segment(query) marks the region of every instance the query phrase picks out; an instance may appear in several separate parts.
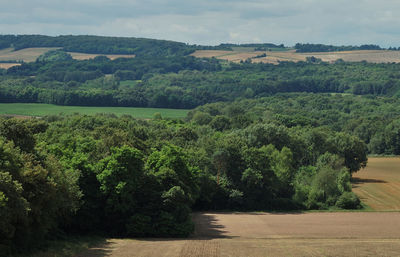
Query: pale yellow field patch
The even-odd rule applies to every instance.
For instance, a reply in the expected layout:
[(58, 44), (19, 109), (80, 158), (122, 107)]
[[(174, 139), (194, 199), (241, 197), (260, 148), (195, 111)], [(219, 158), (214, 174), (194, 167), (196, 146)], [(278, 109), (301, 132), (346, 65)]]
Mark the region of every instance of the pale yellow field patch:
[(348, 51), (336, 52), (302, 53), (297, 54), (305, 57), (314, 56), (321, 59), (326, 62), (333, 62), (339, 59), (350, 62), (356, 62), (365, 61), (373, 63), (392, 63), (392, 62), (396, 63), (400, 62), (400, 51), (380, 50), (361, 50), (357, 51)]
[(194, 235), (187, 239), (162, 239), (158, 238), (136, 239), (110, 239), (105, 243), (82, 253), (78, 257), (102, 257), (106, 256), (115, 257), (139, 256), (160, 257), (187, 257), (191, 256), (202, 257), (238, 257), (249, 256), (260, 257), (271, 256), (276, 257), (285, 256), (398, 256), (400, 251), (400, 213), (351, 212), (327, 213), (271, 213), (255, 212), (253, 213), (194, 213), (193, 218), (196, 227)]
[(36, 61), (37, 57), (51, 50), (55, 50), (60, 48), (56, 48), (52, 47), (53, 48), (28, 48), (15, 51), (11, 48), (4, 49), (0, 51), (0, 59), (1, 61), (14, 60), (22, 60), (25, 62), (32, 62)]
[[(278, 64), (279, 62), (288, 61), (292, 62), (305, 61), (307, 57), (313, 56), (320, 59), (325, 62), (334, 62), (340, 59), (349, 62), (357, 62), (366, 61), (372, 63), (400, 63), (400, 51), (378, 50), (364, 50), (352, 51), (330, 52), (297, 53), (293, 50), (285, 51), (250, 51), (246, 52), (242, 50), (240, 51), (231, 51), (209, 50), (198, 50), (191, 55), (200, 58), (204, 57), (209, 58), (213, 57), (224, 60), (235, 62), (245, 61), (245, 60), (250, 58), (253, 62), (258, 63), (260, 62)], [(260, 58), (254, 58), (261, 54), (264, 53), (268, 56)]]
[[(13, 48), (9, 48), (0, 50), (0, 61), (8, 61), (12, 60), (15, 61), (34, 62), (41, 55), (51, 50), (56, 50), (61, 48), (53, 47), (47, 48), (28, 48), (15, 51)], [(135, 55), (111, 54), (91, 54), (72, 52), (68, 52), (74, 59), (79, 60), (86, 60), (95, 58), (97, 56), (105, 56), (112, 60), (119, 58), (134, 58)], [(13, 66), (20, 65), (15, 63), (0, 63), (0, 68), (8, 69)]]
[(12, 67), (22, 65), (19, 63), (0, 63), (0, 69), (8, 69)]
[(80, 60), (84, 60), (93, 59), (98, 56), (105, 56), (110, 59), (113, 60), (117, 59), (118, 58), (133, 58), (136, 56), (134, 55), (113, 54), (91, 54), (72, 52), (67, 52), (74, 58), (72, 59)]

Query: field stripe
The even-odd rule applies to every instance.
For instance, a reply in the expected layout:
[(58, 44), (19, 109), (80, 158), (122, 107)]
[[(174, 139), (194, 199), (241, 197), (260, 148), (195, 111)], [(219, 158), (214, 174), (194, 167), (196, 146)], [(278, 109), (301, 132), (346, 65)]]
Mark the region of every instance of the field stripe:
[[(390, 158), (369, 158), (368, 165), (363, 171), (354, 175), (361, 183), (353, 184), (353, 190), (360, 198), (363, 202), (373, 209), (379, 211), (389, 211), (400, 210), (400, 158), (396, 157)], [(373, 182), (375, 181), (382, 181), (380, 182)]]

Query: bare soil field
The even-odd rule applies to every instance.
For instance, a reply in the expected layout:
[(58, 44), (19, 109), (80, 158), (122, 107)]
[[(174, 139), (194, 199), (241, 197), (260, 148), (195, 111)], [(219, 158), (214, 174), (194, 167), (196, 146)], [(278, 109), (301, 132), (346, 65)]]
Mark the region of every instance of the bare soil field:
[(8, 69), (14, 66), (18, 66), (22, 64), (16, 63), (0, 63), (0, 69)]
[(141, 256), (166, 256), (170, 257), (203, 256), (221, 256), (225, 257), (244, 256), (377, 256), (400, 256), (400, 213), (394, 212), (379, 213), (375, 212), (340, 212), (338, 213), (282, 213), (278, 214), (264, 213), (195, 213), (193, 218), (196, 225), (196, 230), (193, 236), (188, 239), (110, 239), (104, 244), (78, 255), (80, 257), (86, 256), (91, 257), (110, 256), (114, 257)]
[[(230, 51), (208, 50), (198, 50), (191, 55), (201, 58), (202, 57), (206, 57), (210, 58), (213, 57), (230, 61), (237, 62), (251, 58), (253, 62), (260, 62), (277, 64), (280, 61), (291, 61), (295, 62), (300, 61), (305, 61), (307, 57), (313, 56), (327, 62), (334, 62), (339, 59), (350, 62), (356, 62), (365, 61), (373, 63), (384, 63), (393, 62), (397, 63), (400, 62), (400, 51), (378, 50), (365, 50), (353, 51), (331, 52), (298, 53), (294, 50), (273, 52), (275, 51), (259, 52), (261, 51), (256, 52), (249, 50), (248, 52), (240, 51)], [(266, 53), (267, 57), (259, 58), (253, 58), (256, 56), (261, 54)]]
[(361, 200), (373, 210), (384, 211), (400, 211), (400, 157), (384, 158), (377, 157), (379, 158), (369, 158), (367, 167), (364, 169), (354, 174), (353, 191), (359, 196)]
[[(30, 48), (22, 49), (15, 52), (13, 48), (9, 48), (0, 50), (0, 61), (21, 60), (25, 62), (34, 62), (41, 55), (51, 50), (55, 50), (60, 48), (56, 48)], [(67, 52), (75, 59), (79, 60), (83, 60), (92, 59), (100, 54), (90, 54), (71, 52)], [(120, 57), (125, 58), (134, 58), (136, 55), (104, 55), (113, 60)], [(0, 63), (0, 68), (8, 68), (16, 65), (20, 65), (14, 63), (10, 67), (10, 63)]]
[(307, 57), (314, 56), (323, 60), (327, 62), (333, 62), (339, 59), (343, 59), (344, 61), (353, 62), (365, 61), (373, 63), (389, 63), (393, 62), (397, 63), (400, 62), (400, 51), (378, 50), (361, 50), (357, 51), (331, 52), (317, 53), (297, 54)]

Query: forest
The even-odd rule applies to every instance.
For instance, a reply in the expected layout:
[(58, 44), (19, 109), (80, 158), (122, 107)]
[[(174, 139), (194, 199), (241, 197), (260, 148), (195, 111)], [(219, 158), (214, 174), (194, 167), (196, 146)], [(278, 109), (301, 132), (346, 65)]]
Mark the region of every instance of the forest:
[(127, 116), (120, 118), (111, 115), (83, 116), (51, 116), (40, 119), (30, 119), (2, 118), (0, 130), (1, 173), (0, 194), (0, 249), (4, 252), (38, 247), (49, 237), (62, 233), (97, 233), (108, 236), (159, 237), (177, 237), (189, 235), (194, 229), (191, 218), (191, 210), (285, 210), (346, 208), (361, 208), (360, 201), (351, 191), (350, 179), (352, 174), (367, 164), (367, 145), (356, 136), (322, 127), (288, 127), (272, 120), (264, 120), (260, 117), (245, 117), (236, 107), (225, 106), (222, 113), (210, 119), (211, 115), (197, 109), (187, 121), (156, 118), (152, 120), (138, 120)]
[(34, 47), (60, 47), (65, 51), (100, 54), (134, 54), (138, 56), (165, 56), (186, 55), (191, 53), (194, 49), (184, 43), (162, 40), (158, 40), (142, 38), (113, 37), (91, 36), (79, 36), (65, 35), (54, 37), (42, 35), (0, 35), (0, 49), (11, 47), (17, 50)]
[(375, 64), (363, 62), (355, 63), (338, 62), (333, 64), (300, 62), (299, 63), (283, 62), (279, 64), (226, 63), (213, 59), (200, 59), (190, 56), (121, 58), (114, 60), (99, 56), (91, 60), (80, 61), (74, 60), (64, 51), (53, 51), (38, 58), (36, 62), (23, 64), (3, 71), (0, 76), (0, 101), (5, 102), (43, 103), (63, 105), (90, 106), (117, 106), (179, 108), (190, 109), (204, 104), (222, 101), (232, 101), (239, 98), (258, 98), (286, 92), (343, 93), (362, 95), (389, 96), (398, 96), (400, 88), (399, 80), (400, 74), (399, 70), (400, 64), (389, 63)]
[[(59, 105), (159, 107), (192, 109), (185, 119), (167, 119), (158, 114), (151, 119), (137, 119), (126, 115), (119, 117), (111, 114), (85, 115), (59, 115), (25, 119), (0, 117), (0, 255), (9, 255), (45, 246), (47, 240), (72, 234), (93, 234), (116, 237), (186, 237), (194, 231), (191, 212), (201, 210), (282, 211), (359, 209), (364, 207), (351, 188), (352, 175), (367, 165), (369, 154), (386, 155), (400, 155), (400, 117), (399, 92), (400, 64), (348, 63), (341, 61), (335, 63), (283, 62), (279, 64), (229, 63), (214, 59), (199, 59), (187, 55), (191, 47), (180, 43), (134, 39), (120, 39), (85, 36), (48, 37), (44, 36), (0, 36), (1, 47), (59, 46), (64, 49), (49, 52), (39, 57), (36, 62), (22, 64), (0, 72), (0, 102), (50, 103)], [(86, 40), (89, 46), (81, 51), (101, 53), (133, 53), (137, 57), (111, 60), (104, 56), (82, 61), (74, 60), (65, 51), (85, 47)], [(253, 47), (270, 47), (266, 44)], [(144, 45), (133, 49), (136, 44)], [(108, 45), (112, 48), (99, 48)]]
[[(337, 46), (321, 44), (312, 44), (308, 43), (304, 44), (300, 43), (297, 43), (294, 47), (296, 50), (296, 52), (301, 52), (305, 53), (310, 52), (328, 52), (343, 51), (364, 50), (384, 50), (379, 45), (367, 44), (359, 46)], [(390, 50), (399, 50), (396, 48), (390, 47)]]

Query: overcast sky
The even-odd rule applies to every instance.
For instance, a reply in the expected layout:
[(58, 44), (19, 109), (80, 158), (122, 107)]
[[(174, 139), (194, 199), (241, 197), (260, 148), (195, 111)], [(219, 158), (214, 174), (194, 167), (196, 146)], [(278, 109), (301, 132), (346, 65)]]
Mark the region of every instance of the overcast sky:
[(290, 46), (298, 42), (305, 43), (318, 43), (342, 45), (378, 44), (385, 47), (392, 46), (400, 47), (400, 0), (252, 0), (248, 1), (242, 0), (140, 0), (0, 0), (0, 34), (95, 35), (141, 37), (171, 40), (193, 44), (215, 45), (222, 43), (257, 43), (261, 42), (282, 43)]

